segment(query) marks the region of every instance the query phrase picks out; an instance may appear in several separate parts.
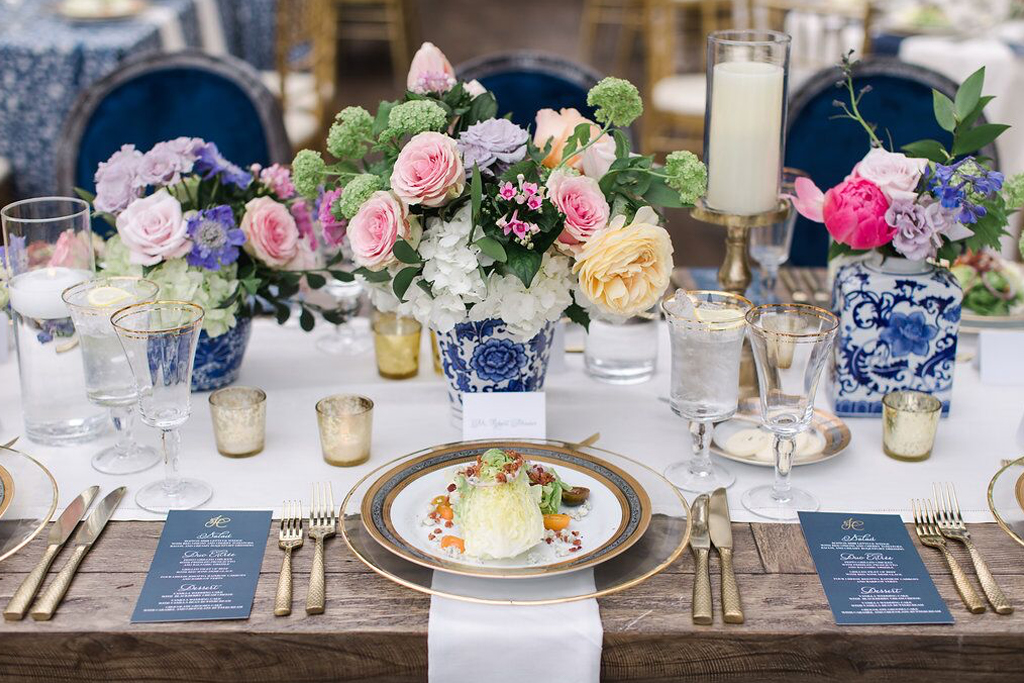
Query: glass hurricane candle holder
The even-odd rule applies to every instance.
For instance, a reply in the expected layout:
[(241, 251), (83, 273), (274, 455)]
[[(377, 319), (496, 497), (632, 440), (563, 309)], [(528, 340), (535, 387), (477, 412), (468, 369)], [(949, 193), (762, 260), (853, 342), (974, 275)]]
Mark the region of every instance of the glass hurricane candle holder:
[(356, 466), (369, 460), (372, 433), (373, 401), (363, 396), (342, 394), (328, 397), (321, 400), (316, 404), (316, 408), (323, 458), (328, 464), (336, 466)]
[(266, 393), (259, 388), (238, 386), (223, 388), (213, 392), (209, 399), (215, 442), (219, 453), (227, 457), (241, 458), (258, 454), (264, 449), (266, 417)]
[(886, 455), (895, 459), (907, 461), (921, 461), (930, 457), (941, 413), (942, 405), (940, 400), (927, 393), (915, 391), (897, 391), (886, 395), (883, 399), (883, 449)]
[(374, 341), (379, 376), (389, 379), (406, 379), (416, 376), (419, 370), (421, 327), (420, 323), (412, 318), (397, 315), (393, 313), (382, 313), (377, 315), (373, 323)]

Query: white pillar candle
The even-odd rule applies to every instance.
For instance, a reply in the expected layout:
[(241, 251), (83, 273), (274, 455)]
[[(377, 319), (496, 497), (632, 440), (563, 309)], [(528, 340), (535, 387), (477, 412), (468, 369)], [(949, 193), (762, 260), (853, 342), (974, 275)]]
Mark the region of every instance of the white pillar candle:
[(70, 313), (61, 297), (62, 293), (66, 288), (92, 278), (92, 273), (86, 270), (63, 267), (35, 269), (15, 276), (9, 281), (10, 304), (15, 311), (25, 317), (35, 319), (60, 319), (69, 317)]
[(728, 214), (749, 215), (773, 210), (778, 202), (784, 85), (784, 69), (778, 65), (759, 62), (725, 62), (714, 65), (713, 70), (707, 161), (709, 175), (706, 202), (712, 209)]

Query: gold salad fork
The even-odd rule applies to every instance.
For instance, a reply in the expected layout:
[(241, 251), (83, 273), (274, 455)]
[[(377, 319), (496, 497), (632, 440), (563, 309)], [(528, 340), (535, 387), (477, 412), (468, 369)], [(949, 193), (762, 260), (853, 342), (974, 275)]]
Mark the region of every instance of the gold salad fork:
[(301, 504), (297, 501), (285, 501), (280, 523), (279, 546), (285, 552), (280, 573), (275, 601), (274, 616), (286, 616), (291, 613), (292, 595), (292, 553), (294, 549), (303, 546), (303, 523), (301, 509)]
[(1003, 615), (1009, 615), (1015, 610), (997, 584), (995, 579), (981, 555), (974, 545), (969, 532), (964, 522), (953, 484), (949, 483), (944, 487), (933, 483), (935, 498), (937, 524), (942, 536), (964, 544), (969, 553), (984, 593), (996, 613)]
[(309, 537), (315, 541), (315, 550), (309, 582), (306, 605), (306, 614), (322, 614), (325, 610), (324, 540), (336, 534), (336, 518), (332, 490), (329, 482), (313, 484), (309, 523)]
[(970, 583), (966, 574), (948, 549), (945, 538), (941, 535), (932, 510), (930, 501), (913, 499), (912, 504), (916, 534), (923, 545), (937, 549), (941, 551), (952, 574), (958, 592), (962, 600), (971, 613), (978, 614), (985, 612), (985, 606)]

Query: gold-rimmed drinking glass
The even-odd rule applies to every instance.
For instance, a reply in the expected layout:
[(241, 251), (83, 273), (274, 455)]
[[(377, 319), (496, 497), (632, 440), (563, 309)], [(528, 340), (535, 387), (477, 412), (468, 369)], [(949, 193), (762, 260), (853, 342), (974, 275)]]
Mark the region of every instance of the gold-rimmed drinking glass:
[(799, 510), (812, 511), (818, 509), (818, 501), (812, 494), (791, 486), (790, 477), (797, 435), (807, 429), (812, 417), (817, 387), (839, 325), (838, 319), (830, 312), (814, 306), (798, 304), (767, 304), (750, 309), (746, 317), (758, 375), (762, 423), (772, 433), (775, 468), (774, 484), (754, 487), (743, 494), (742, 501), (745, 507), (753, 513), (773, 520), (795, 521)]
[(257, 387), (232, 386), (222, 388), (211, 393), (209, 400), (215, 442), (219, 453), (227, 457), (240, 458), (256, 455), (263, 450), (265, 441), (266, 421), (266, 393)]
[(106, 474), (127, 474), (145, 470), (159, 463), (160, 455), (155, 449), (136, 443), (132, 433), (138, 396), (131, 369), (111, 322), (111, 314), (128, 305), (153, 301), (160, 290), (157, 284), (143, 277), (103, 277), (85, 281), (65, 289), (62, 298), (70, 313), (77, 333), (83, 361), (86, 395), (91, 403), (109, 409), (116, 436), (115, 444), (96, 453), (92, 459), (93, 469)]
[(140, 417), (145, 424), (161, 430), (165, 475), (164, 480), (151, 483), (138, 491), (136, 501), (141, 508), (164, 514), (174, 509), (191, 509), (207, 501), (212, 495), (212, 488), (203, 481), (182, 477), (179, 473), (180, 436), (178, 429), (189, 419), (191, 408), (191, 381), (196, 347), (204, 316), (204, 310), (196, 304), (178, 301), (155, 301), (126, 307), (113, 314), (111, 321), (127, 358), (138, 394)]
[(753, 304), (743, 296), (717, 291), (687, 291), (679, 289), (661, 304), (669, 324), (672, 363), (671, 368), (670, 402), (673, 412), (689, 421), (693, 455), (688, 460), (675, 463), (665, 470), (665, 477), (675, 486), (686, 491), (709, 492), (721, 487), (729, 487), (735, 480), (735, 476), (725, 468), (711, 460), (709, 451), (714, 422), (730, 418), (737, 410), (741, 353), (747, 323), (745, 317)]

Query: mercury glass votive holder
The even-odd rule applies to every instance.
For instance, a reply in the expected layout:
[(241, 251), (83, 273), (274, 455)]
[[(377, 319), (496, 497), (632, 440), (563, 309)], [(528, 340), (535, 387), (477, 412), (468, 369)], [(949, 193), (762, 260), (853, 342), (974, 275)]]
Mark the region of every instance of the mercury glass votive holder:
[(263, 450), (265, 439), (266, 409), (266, 393), (260, 389), (252, 387), (236, 386), (219, 389), (210, 395), (209, 400), (215, 440), (218, 451), (226, 457), (240, 458), (255, 455)]
[(376, 316), (373, 326), (376, 357), (379, 375), (388, 379), (407, 379), (418, 375), (421, 343), (421, 324), (412, 318), (397, 315), (393, 313), (381, 313)]
[(942, 405), (940, 400), (929, 394), (916, 391), (897, 391), (883, 397), (883, 449), (886, 455), (895, 459), (906, 461), (921, 461), (927, 459), (931, 454), (940, 417)]
[(328, 397), (321, 400), (316, 404), (316, 408), (323, 458), (329, 464), (335, 466), (356, 466), (369, 460), (372, 432), (373, 400), (362, 396), (342, 394)]

